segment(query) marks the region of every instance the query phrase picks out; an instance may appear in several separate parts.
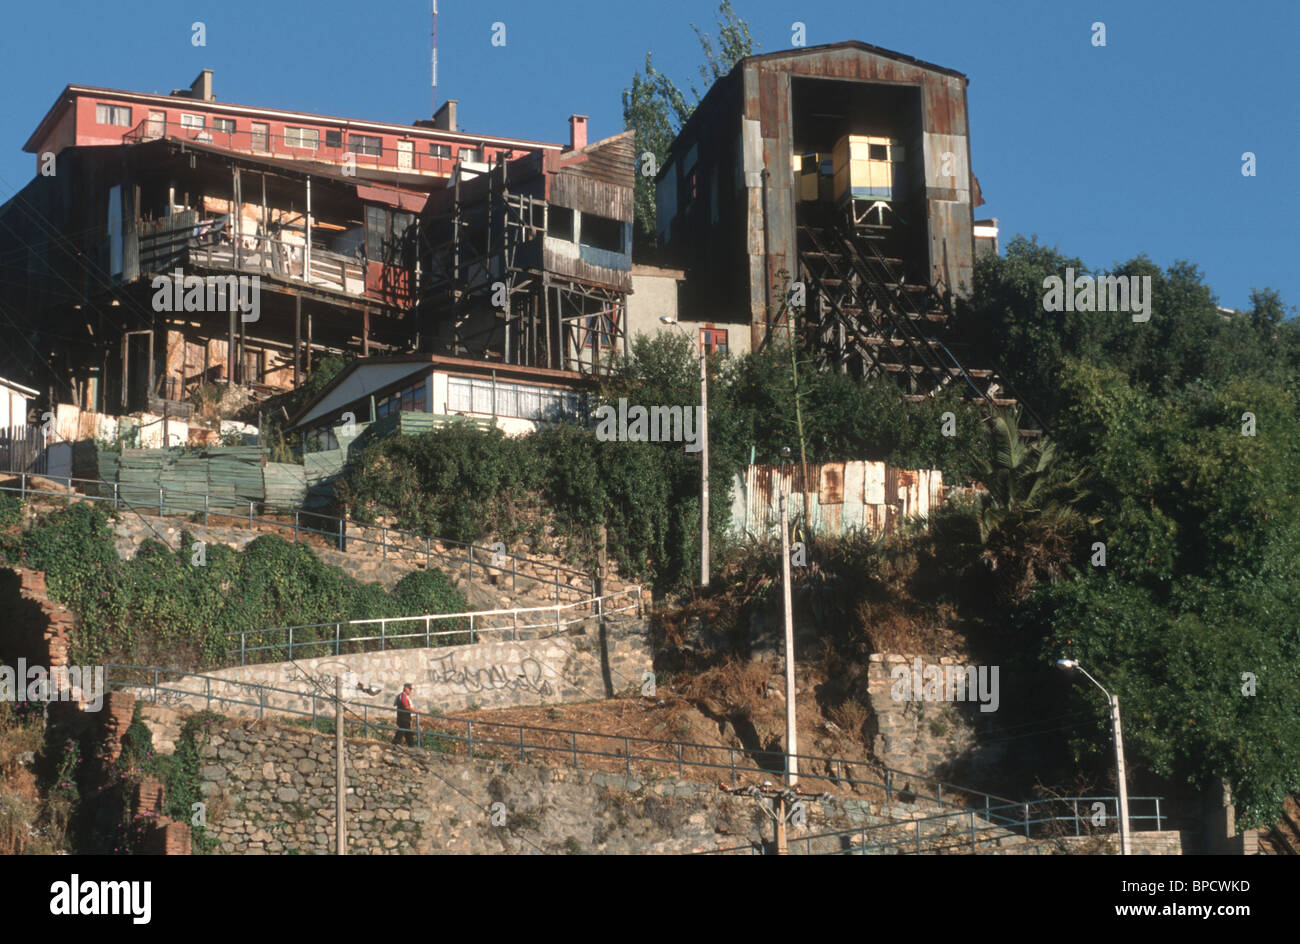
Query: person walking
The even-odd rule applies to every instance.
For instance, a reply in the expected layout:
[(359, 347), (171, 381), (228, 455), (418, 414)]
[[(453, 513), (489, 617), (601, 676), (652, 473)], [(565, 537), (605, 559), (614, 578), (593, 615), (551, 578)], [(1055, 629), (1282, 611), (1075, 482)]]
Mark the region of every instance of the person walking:
[(395, 743), (416, 746), (415, 734), (412, 728), (412, 713), (416, 711), (412, 698), (413, 685), (407, 682), (395, 700), (397, 726), (398, 730), (394, 739)]

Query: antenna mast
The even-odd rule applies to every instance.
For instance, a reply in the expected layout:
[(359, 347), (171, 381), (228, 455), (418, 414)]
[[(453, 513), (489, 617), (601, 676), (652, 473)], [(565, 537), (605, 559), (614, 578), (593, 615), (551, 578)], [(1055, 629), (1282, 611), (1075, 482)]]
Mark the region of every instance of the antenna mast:
[(431, 61), (432, 113), (436, 113), (438, 105), (437, 96), (437, 28), (438, 6), (437, 0), (432, 0), (432, 25), (431, 44), (432, 48)]

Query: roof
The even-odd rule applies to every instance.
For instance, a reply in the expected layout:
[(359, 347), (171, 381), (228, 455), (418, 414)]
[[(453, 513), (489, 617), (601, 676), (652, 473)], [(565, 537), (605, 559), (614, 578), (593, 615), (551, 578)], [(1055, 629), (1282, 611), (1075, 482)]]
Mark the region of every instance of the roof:
[(357, 358), (351, 361), (337, 377), (289, 419), (288, 428), (296, 428), (322, 416), (337, 408), (368, 396), (377, 391), (431, 368), (451, 372), (489, 375), (494, 374), (502, 379), (524, 380), (574, 388), (590, 386), (593, 379), (578, 372), (498, 363), (489, 361), (430, 354), (409, 354)]
[(374, 130), (471, 143), (479, 143), (515, 148), (561, 150), (563, 145), (556, 143), (443, 130), (419, 126), (380, 122), (314, 113), (244, 105), (169, 95), (69, 84), (59, 94), (23, 147), (24, 152), (35, 153), (35, 141), (42, 137), (58, 112), (75, 96), (104, 96), (146, 103), (163, 103), (193, 111), (205, 110), (236, 114), (279, 116), (286, 119), (333, 123), (360, 130)]
[(555, 170), (600, 181), (618, 186), (632, 186), (635, 178), (636, 159), (635, 150), (635, 131), (629, 130), (587, 145), (582, 148), (566, 152), (556, 159)]
[(959, 78), (968, 83), (969, 79), (961, 72), (894, 51), (856, 40), (846, 40), (841, 42), (789, 49), (753, 55), (740, 59), (728, 74), (715, 81), (669, 145), (668, 151), (656, 174), (656, 180), (662, 180), (667, 169), (674, 161), (686, 142), (696, 137), (700, 123), (717, 116), (701, 117), (709, 114), (705, 103), (716, 105), (720, 88), (739, 81), (746, 68), (762, 65), (778, 67), (788, 62), (790, 72), (797, 72), (797, 60), (820, 57), (837, 52), (854, 51), (912, 65), (928, 71)]
[(0, 385), (13, 389), (29, 397), (36, 397), (40, 395), (38, 391), (12, 381), (6, 379), (0, 376)]
[(821, 55), (829, 51), (845, 49), (854, 49), (874, 55), (912, 64), (925, 69), (964, 79), (968, 78), (964, 73), (901, 53), (856, 40), (848, 40), (839, 42), (814, 46), (801, 47), (748, 56), (740, 60), (737, 65), (742, 66), (752, 63), (769, 63), (784, 59), (793, 59)]

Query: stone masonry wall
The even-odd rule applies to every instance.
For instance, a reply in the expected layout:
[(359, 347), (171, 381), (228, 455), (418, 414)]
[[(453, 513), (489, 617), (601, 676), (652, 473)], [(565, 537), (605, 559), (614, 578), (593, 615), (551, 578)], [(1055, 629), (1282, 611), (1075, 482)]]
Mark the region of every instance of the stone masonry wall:
[[(877, 653), (871, 655), (868, 670), (868, 696), (876, 721), (876, 734), (873, 749), (875, 758), (887, 766), (941, 779), (951, 777), (956, 760), (972, 755), (977, 746), (976, 729), (981, 720), (978, 705), (972, 701), (960, 702), (927, 700), (912, 678), (903, 686), (896, 685), (895, 669), (909, 669), (909, 675), (924, 679), (927, 669), (954, 669), (958, 666), (953, 658)], [(1004, 749), (1002, 745), (980, 748), (980, 764), (997, 764)], [(915, 670), (918, 657), (921, 668), (919, 675)]]
[[(725, 794), (712, 784), (665, 779), (641, 780), (618, 774), (508, 762), (472, 760), (364, 740), (346, 740), (348, 840), (351, 853), (681, 853), (747, 845), (772, 840), (772, 820), (753, 798)], [(334, 738), (296, 727), (247, 720), (215, 722), (200, 771), (209, 828), (225, 854), (331, 853), (334, 841)], [(836, 797), (808, 804), (807, 824), (792, 835), (879, 824), (913, 809), (897, 803), (890, 811), (862, 799)]]

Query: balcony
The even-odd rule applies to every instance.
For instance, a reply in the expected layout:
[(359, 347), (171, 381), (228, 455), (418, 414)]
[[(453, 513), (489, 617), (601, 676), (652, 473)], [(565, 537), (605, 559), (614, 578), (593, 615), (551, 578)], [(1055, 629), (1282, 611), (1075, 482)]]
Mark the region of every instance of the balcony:
[(368, 294), (366, 284), (366, 264), (364, 260), (313, 246), (310, 253), (310, 273), (306, 272), (307, 254), (303, 245), (260, 235), (241, 237), (236, 246), (229, 234), (229, 215), (202, 219), (196, 211), (187, 210), (156, 221), (140, 220), (137, 225), (140, 269), (142, 273), (168, 274), (175, 268), (188, 266), (211, 270), (247, 273), (285, 281), (296, 281), (327, 290), (360, 297)]

